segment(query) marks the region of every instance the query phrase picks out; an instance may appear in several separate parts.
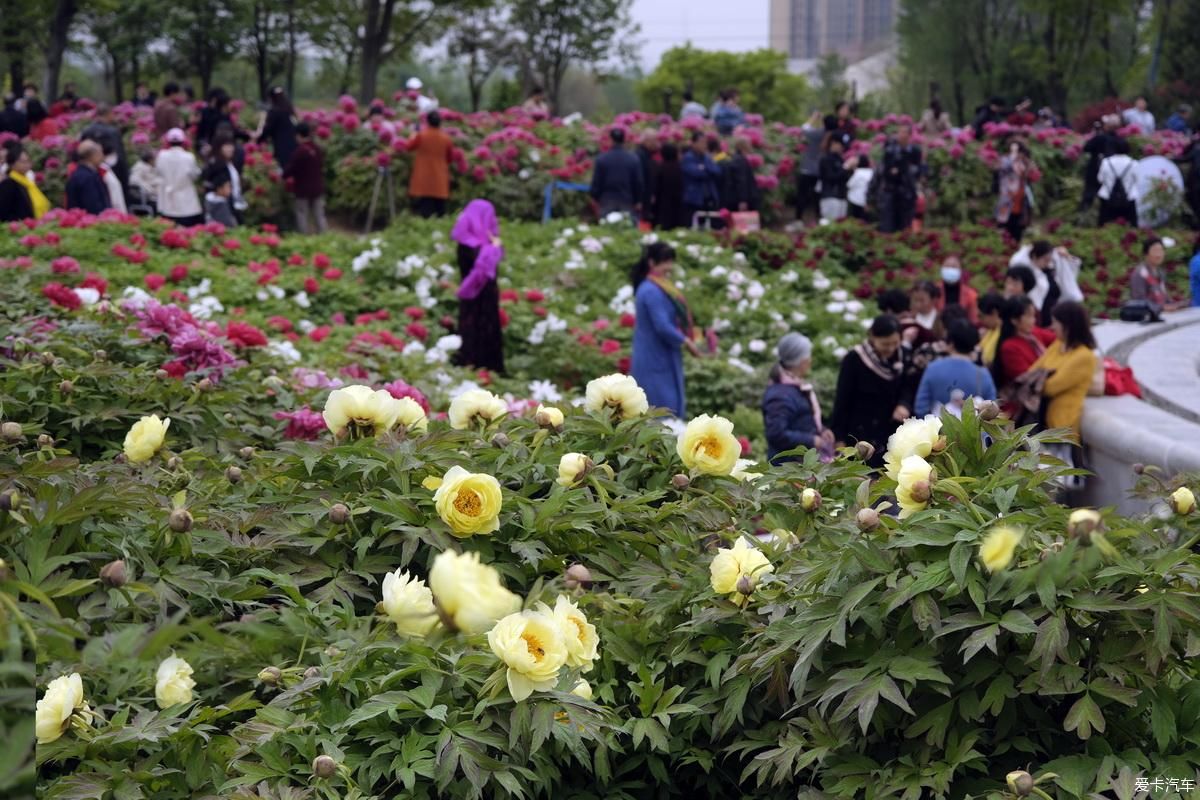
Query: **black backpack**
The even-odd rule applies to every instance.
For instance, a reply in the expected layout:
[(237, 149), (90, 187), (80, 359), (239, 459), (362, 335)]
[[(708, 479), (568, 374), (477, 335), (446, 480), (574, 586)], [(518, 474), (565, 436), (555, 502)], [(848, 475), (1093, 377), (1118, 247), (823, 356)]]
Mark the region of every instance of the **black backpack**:
[(1114, 206), (1121, 207), (1129, 206), (1130, 202), (1123, 179), (1137, 162), (1132, 162), (1127, 166), (1123, 172), (1119, 174), (1109, 197), (1109, 203)]

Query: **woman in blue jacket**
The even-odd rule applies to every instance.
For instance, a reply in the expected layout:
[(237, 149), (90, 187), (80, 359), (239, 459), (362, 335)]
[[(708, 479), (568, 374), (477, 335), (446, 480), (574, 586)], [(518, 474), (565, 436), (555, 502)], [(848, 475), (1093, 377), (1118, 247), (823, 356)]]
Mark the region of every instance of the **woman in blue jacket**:
[(783, 337), (777, 347), (778, 360), (771, 370), (771, 382), (763, 395), (762, 408), (769, 460), (774, 462), (779, 454), (802, 446), (821, 450), (823, 460), (832, 460), (834, 434), (823, 423), (819, 401), (812, 386), (807, 380), (811, 364), (812, 345), (810, 340), (801, 334), (792, 332)]
[(674, 249), (662, 242), (656, 242), (645, 248), (642, 259), (632, 268), (631, 279), (635, 290), (636, 318), (632, 347), (631, 375), (645, 392), (650, 405), (667, 409), (676, 417), (683, 418), (686, 411), (682, 352), (685, 348), (695, 356), (701, 355), (694, 339), (694, 325), (684, 295), (671, 281), (675, 255)]
[(682, 162), (683, 182), (683, 199), (684, 225), (691, 227), (696, 212), (716, 210), (719, 198), (719, 190), (720, 168), (707, 153), (707, 143), (705, 135), (699, 131), (695, 131), (692, 135), (691, 147), (685, 152)]

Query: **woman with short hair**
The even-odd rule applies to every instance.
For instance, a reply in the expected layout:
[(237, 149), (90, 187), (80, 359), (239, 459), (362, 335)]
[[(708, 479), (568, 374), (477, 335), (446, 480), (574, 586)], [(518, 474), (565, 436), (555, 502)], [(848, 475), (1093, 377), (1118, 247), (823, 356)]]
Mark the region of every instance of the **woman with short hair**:
[(770, 383), (764, 392), (762, 410), (769, 461), (778, 462), (792, 459), (777, 459), (778, 454), (803, 446), (821, 450), (823, 459), (832, 460), (834, 433), (823, 424), (820, 404), (814, 389), (808, 378), (812, 362), (812, 343), (806, 336), (793, 332), (785, 335), (780, 341), (776, 350), (778, 359), (770, 371)]

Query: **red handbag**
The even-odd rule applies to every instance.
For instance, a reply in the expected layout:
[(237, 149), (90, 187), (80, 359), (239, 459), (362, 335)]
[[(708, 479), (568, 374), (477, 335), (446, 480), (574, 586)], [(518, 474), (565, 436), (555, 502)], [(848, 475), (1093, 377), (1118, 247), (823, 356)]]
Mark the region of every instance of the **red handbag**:
[(1130, 367), (1122, 365), (1110, 358), (1105, 358), (1103, 363), (1105, 378), (1105, 395), (1112, 396), (1129, 394), (1141, 399), (1142, 393)]

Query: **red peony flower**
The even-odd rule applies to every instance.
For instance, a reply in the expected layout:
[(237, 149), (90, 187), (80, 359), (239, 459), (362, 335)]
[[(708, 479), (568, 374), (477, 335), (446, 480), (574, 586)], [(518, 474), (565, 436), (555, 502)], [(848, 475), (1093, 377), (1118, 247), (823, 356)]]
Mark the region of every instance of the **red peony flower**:
[(144, 282), (147, 288), (151, 291), (157, 291), (166, 283), (166, 279), (163, 275), (156, 273), (148, 273), (144, 278)]
[(506, 328), (510, 321), (510, 316), (504, 308), (499, 309), (500, 323), (502, 328)]
[(410, 336), (423, 342), (428, 338), (428, 329), (420, 323), (414, 321), (408, 324), (405, 328), (405, 332)]
[(280, 332), (287, 332), (292, 330), (293, 324), (290, 320), (285, 317), (277, 315), (267, 318), (267, 325)]
[(492, 374), (485, 368), (478, 370), (476, 378), (482, 386), (487, 386), (492, 384)]
[(634, 314), (630, 313), (623, 313), (620, 318), (619, 323), (621, 327), (628, 328), (634, 328), (636, 320)]
[(188, 278), (189, 272), (188, 266), (184, 264), (179, 264), (172, 267), (169, 272), (169, 279), (174, 283), (180, 283), (184, 281)]
[(419, 307), (409, 306), (404, 309), (403, 313), (411, 319), (414, 320), (419, 320), (425, 317), (425, 310)]
[(628, 374), (631, 368), (631, 360), (629, 356), (624, 356), (617, 360), (617, 368), (620, 373), (624, 374)]
[(610, 320), (603, 318), (601, 318), (594, 321), (592, 325), (593, 329), (599, 331), (605, 330), (610, 327)]
[(515, 290), (507, 289), (500, 292), (500, 300), (503, 302), (517, 302), (520, 298), (520, 294)]
[(53, 260), (51, 264), (51, 269), (54, 274), (66, 274), (77, 273), (81, 270), (78, 261), (70, 256), (63, 256)]
[(539, 290), (532, 289), (525, 292), (525, 299), (530, 302), (539, 303), (545, 301), (545, 294)]
[(227, 250), (237, 250), (241, 248), (241, 244), (240, 240), (231, 238), (223, 241), (222, 246)]
[(248, 323), (237, 321), (232, 321), (227, 324), (225, 336), (237, 346), (245, 348), (266, 346), (268, 341), (264, 333), (254, 326)]
[(305, 264), (306, 260), (304, 256), (298, 253), (292, 253), (289, 257), (287, 263), (291, 266), (300, 266)]
[(42, 290), (43, 295), (55, 305), (61, 307), (71, 310), (78, 309), (83, 303), (72, 289), (56, 282), (52, 282), (45, 285)]
[(534, 314), (539, 317), (546, 317), (548, 313), (547, 309), (542, 306), (535, 306), (532, 310)]
[(332, 329), (327, 324), (313, 329), (308, 335), (311, 341), (316, 342), (321, 342), (330, 335)]
[(326, 280), (334, 281), (340, 279), (342, 276), (342, 271), (336, 268), (330, 268), (324, 271), (323, 276)]
[(306, 277), (303, 284), (305, 292), (311, 295), (317, 293), (319, 289), (319, 285), (317, 279), (313, 277)]
[(744, 435), (736, 437), (741, 447), (741, 454), (743, 458), (750, 456), (752, 451), (750, 439)]
[(324, 269), (331, 266), (331, 261), (328, 255), (322, 252), (318, 252), (313, 257), (313, 266), (318, 269)]
[(92, 288), (97, 290), (101, 296), (105, 295), (108, 287), (108, 283), (106, 279), (98, 273), (92, 272), (88, 272), (80, 286), (84, 288)]
[(605, 339), (601, 345), (601, 352), (606, 355), (611, 355), (620, 351), (621, 345), (619, 341), (612, 339)]

